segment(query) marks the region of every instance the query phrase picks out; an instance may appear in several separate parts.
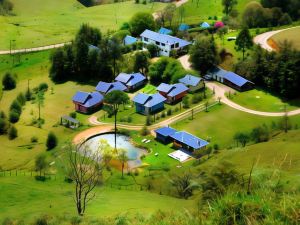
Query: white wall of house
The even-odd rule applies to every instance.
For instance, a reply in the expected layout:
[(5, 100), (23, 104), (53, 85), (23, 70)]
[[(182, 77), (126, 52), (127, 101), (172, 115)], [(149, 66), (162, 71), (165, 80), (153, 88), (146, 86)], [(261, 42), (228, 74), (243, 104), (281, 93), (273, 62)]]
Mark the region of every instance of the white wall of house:
[(216, 74), (212, 74), (212, 78), (222, 83), (223, 83), (223, 77), (217, 76)]
[(148, 38), (142, 37), (141, 39), (144, 44), (144, 49), (146, 49), (146, 45), (150, 44), (154, 44), (160, 48), (160, 50), (159, 54), (162, 56), (170, 56), (170, 54), (171, 50), (175, 49), (175, 50), (178, 49), (178, 47), (176, 48), (176, 47), (174, 44), (173, 46), (168, 44), (166, 44), (156, 41), (152, 40)]

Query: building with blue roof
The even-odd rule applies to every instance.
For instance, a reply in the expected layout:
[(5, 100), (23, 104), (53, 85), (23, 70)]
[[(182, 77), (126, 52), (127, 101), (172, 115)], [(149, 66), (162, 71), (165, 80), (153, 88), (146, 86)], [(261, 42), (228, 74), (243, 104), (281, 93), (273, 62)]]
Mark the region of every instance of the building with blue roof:
[(167, 99), (158, 93), (150, 95), (142, 93), (140, 93), (135, 96), (134, 95), (133, 101), (135, 104), (136, 112), (145, 115), (149, 115), (155, 113), (164, 109), (164, 102)]
[(219, 67), (215, 66), (208, 72), (208, 75), (212, 77), (212, 78), (233, 88), (239, 91), (244, 91), (249, 90), (254, 88), (254, 83), (248, 80), (233, 72), (229, 71), (227, 71)]
[(137, 38), (133, 37), (129, 35), (126, 35), (126, 36), (123, 41), (123, 44), (126, 45), (131, 45), (137, 42)]
[(189, 133), (183, 131), (177, 132), (169, 136), (173, 139), (173, 143), (174, 147), (175, 147), (191, 152), (197, 151), (207, 148), (205, 147), (209, 144), (208, 142)]
[(105, 95), (110, 92), (113, 91), (117, 90), (122, 91), (126, 91), (127, 89), (127, 87), (122, 83), (118, 81), (110, 83), (100, 81), (97, 85), (96, 87), (96, 91), (100, 92), (101, 94)]
[(86, 114), (89, 113), (91, 113), (97, 110), (102, 106), (104, 97), (103, 96), (103, 95), (98, 92), (95, 91), (95, 92), (88, 93), (88, 92), (77, 91), (75, 95), (74, 95), (72, 99), (75, 106), (75, 110), (78, 112)]
[(122, 83), (126, 86), (128, 91), (132, 91), (137, 89), (141, 87), (145, 84), (147, 80), (145, 76), (143, 74), (139, 73), (133, 73), (129, 74), (125, 73), (120, 73), (114, 80)]
[(165, 56), (170, 56), (170, 51), (174, 50), (178, 52), (183, 52), (187, 51), (187, 45), (188, 47), (191, 43), (187, 41), (170, 35), (165, 34), (161, 34), (147, 29), (139, 36), (141, 36), (141, 40), (143, 43), (143, 47), (146, 48), (148, 44), (153, 44), (157, 46), (160, 50), (158, 55)]
[(205, 86), (204, 80), (202, 78), (198, 77), (188, 74), (182, 78), (178, 80), (179, 82), (183, 84), (189, 88), (189, 92), (195, 92), (204, 88)]
[(186, 31), (191, 28), (190, 27), (190, 26), (186, 24), (183, 23), (179, 25), (178, 30), (179, 31)]
[(163, 34), (170, 35), (172, 34), (172, 30), (162, 27), (161, 27), (158, 32), (159, 34)]
[(206, 141), (187, 132), (183, 131), (178, 131), (170, 127), (163, 127), (159, 128), (154, 131), (156, 134), (156, 139), (164, 143), (166, 143), (173, 142), (173, 146), (180, 149), (184, 151), (191, 152), (197, 151), (203, 149), (207, 148), (206, 147), (209, 143)]
[(182, 100), (182, 99), (187, 93), (189, 89), (188, 87), (181, 83), (173, 84), (171, 84), (161, 83), (156, 89), (160, 94), (166, 98), (166, 103), (168, 103), (170, 104), (178, 102)]
[(164, 143), (168, 143), (172, 142), (172, 140), (171, 135), (172, 135), (178, 131), (170, 127), (162, 127), (160, 128), (155, 130), (156, 135), (156, 139)]
[(210, 28), (210, 26), (207, 22), (204, 22), (199, 26), (204, 29)]

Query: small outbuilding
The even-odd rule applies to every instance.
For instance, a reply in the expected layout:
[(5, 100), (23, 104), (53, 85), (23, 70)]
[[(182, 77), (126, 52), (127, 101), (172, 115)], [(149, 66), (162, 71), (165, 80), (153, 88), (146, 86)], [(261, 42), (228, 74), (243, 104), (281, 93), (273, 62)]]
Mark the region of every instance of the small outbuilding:
[(207, 22), (203, 22), (200, 26), (201, 28), (206, 29), (210, 28), (210, 26)]
[(122, 91), (127, 91), (127, 87), (122, 83), (118, 81), (110, 83), (100, 81), (96, 87), (96, 91), (100, 92), (101, 94), (105, 95), (110, 92), (113, 91), (117, 90)]
[(60, 124), (67, 127), (74, 129), (78, 128), (80, 126), (80, 122), (74, 118), (70, 116), (65, 115), (61, 117), (61, 119)]
[(162, 127), (160, 128), (155, 130), (156, 135), (156, 139), (159, 141), (163, 142), (164, 143), (168, 143), (172, 142), (172, 138), (170, 136), (177, 132), (178, 131), (170, 127)]
[(115, 79), (115, 81), (120, 82), (123, 84), (127, 87), (127, 91), (132, 91), (137, 89), (143, 86), (146, 82), (147, 81), (145, 76), (143, 74), (139, 73), (133, 73), (129, 74), (125, 73), (120, 73)]
[(172, 85), (164, 83), (161, 83), (156, 89), (160, 94), (166, 98), (166, 103), (172, 104), (178, 102), (182, 100), (182, 99), (187, 93), (189, 89), (188, 87), (181, 83), (173, 84)]
[(161, 27), (158, 32), (159, 34), (163, 34), (170, 35), (172, 34), (172, 30), (162, 27)]
[(198, 77), (188, 74), (183, 77), (184, 78), (179, 79), (179, 82), (183, 84), (189, 88), (189, 92), (195, 92), (204, 88), (205, 86), (204, 80), (202, 78)]
[(73, 97), (72, 99), (75, 106), (75, 110), (78, 112), (86, 114), (94, 112), (101, 108), (101, 107), (103, 103), (103, 95), (98, 92), (92, 92), (90, 93), (86, 92), (78, 91)]
[(135, 96), (134, 96), (133, 100), (134, 104), (135, 102), (136, 112), (139, 113), (146, 115), (150, 115), (156, 112), (160, 111), (164, 109), (164, 102), (167, 99), (158, 93), (150, 95), (140, 93)]
[(131, 45), (137, 42), (137, 38), (133, 37), (129, 35), (126, 35), (126, 36), (123, 41), (123, 44), (126, 45)]
[(183, 23), (179, 25), (178, 30), (179, 31), (186, 31), (191, 27), (188, 25)]
[(208, 76), (211, 76), (213, 80), (214, 79), (218, 81), (239, 91), (245, 91), (250, 90), (254, 88), (254, 83), (233, 72), (229, 71), (227, 71), (221, 68), (216, 66), (217, 67), (213, 67), (208, 73)]

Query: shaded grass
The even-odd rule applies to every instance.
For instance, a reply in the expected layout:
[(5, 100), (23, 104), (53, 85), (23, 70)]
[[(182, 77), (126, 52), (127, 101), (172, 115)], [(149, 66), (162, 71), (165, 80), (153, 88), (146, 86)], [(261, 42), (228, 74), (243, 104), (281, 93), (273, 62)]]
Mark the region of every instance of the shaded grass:
[(273, 39), (275, 41), (278, 46), (285, 41), (288, 41), (292, 43), (293, 47), (294, 47), (298, 50), (300, 50), (300, 43), (299, 39), (300, 31), (300, 27), (295, 28), (291, 29), (290, 29), (276, 34), (270, 38)]

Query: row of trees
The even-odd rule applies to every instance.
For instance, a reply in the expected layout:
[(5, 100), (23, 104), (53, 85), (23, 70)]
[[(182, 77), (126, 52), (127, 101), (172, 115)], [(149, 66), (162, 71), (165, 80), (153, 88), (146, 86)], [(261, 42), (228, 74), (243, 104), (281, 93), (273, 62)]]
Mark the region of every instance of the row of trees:
[(295, 50), (291, 44), (287, 42), (285, 42), (280, 45), (280, 50), (277, 52), (269, 52), (264, 50), (258, 46), (254, 49), (253, 56), (244, 61), (237, 64), (235, 69), (237, 73), (243, 75), (251, 80), (256, 83), (256, 85), (266, 88), (271, 91), (285, 98), (290, 99), (295, 98), (300, 96), (298, 90), (300, 86), (300, 75), (298, 71), (300, 70), (300, 51)]
[(0, 15), (5, 15), (10, 14), (13, 9), (14, 5), (13, 4), (10, 0), (0, 0)]
[(290, 15), (286, 12), (284, 12), (282, 8), (274, 6), (275, 7), (269, 8), (264, 8), (260, 3), (256, 2), (250, 2), (246, 7), (242, 16), (244, 25), (246, 25), (250, 28), (261, 27), (270, 27), (289, 24), (292, 23), (292, 19)]

